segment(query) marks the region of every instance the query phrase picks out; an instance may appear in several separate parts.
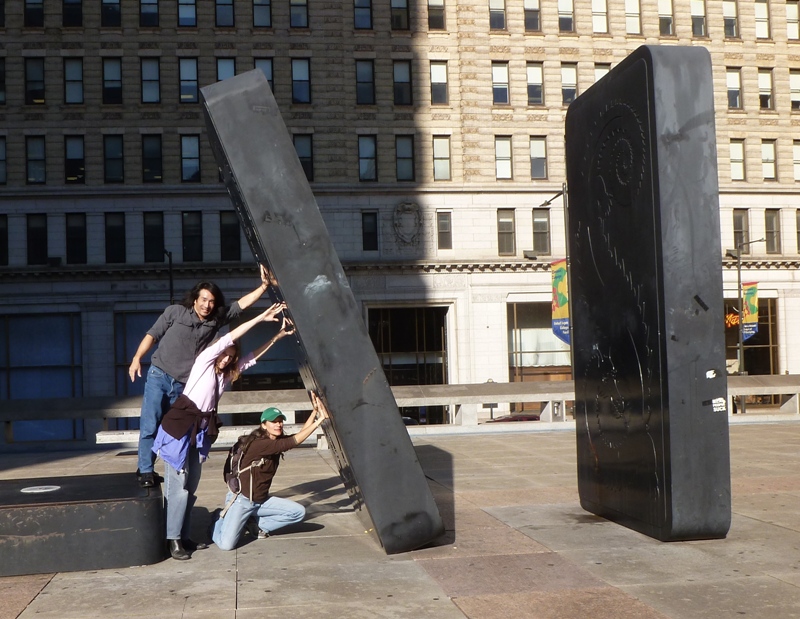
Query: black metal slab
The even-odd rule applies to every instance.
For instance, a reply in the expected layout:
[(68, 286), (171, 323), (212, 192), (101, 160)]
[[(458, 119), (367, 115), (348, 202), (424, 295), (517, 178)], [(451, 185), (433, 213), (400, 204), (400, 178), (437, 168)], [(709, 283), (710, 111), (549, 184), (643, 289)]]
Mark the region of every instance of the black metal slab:
[(201, 89), (211, 144), (230, 195), (256, 259), (270, 269), (277, 298), (286, 301), (304, 354), (299, 363), (306, 388), (320, 389), (333, 417), (328, 438), (336, 455), (342, 479), (355, 500), (367, 529), (372, 529), (387, 553), (403, 552), (427, 544), (443, 532), (442, 521), (385, 376), (315, 200), (267, 82), (261, 70), (255, 70)]
[(662, 541), (725, 537), (731, 522), (731, 501), (718, 192), (711, 62), (705, 48), (644, 47), (634, 52), (569, 106), (566, 121), (566, 138), (573, 367), (575, 381), (579, 495), (584, 508)]
[(152, 564), (165, 559), (163, 499), (159, 488), (141, 489), (133, 474), (116, 474), (27, 479), (0, 481), (0, 576), (92, 570)]

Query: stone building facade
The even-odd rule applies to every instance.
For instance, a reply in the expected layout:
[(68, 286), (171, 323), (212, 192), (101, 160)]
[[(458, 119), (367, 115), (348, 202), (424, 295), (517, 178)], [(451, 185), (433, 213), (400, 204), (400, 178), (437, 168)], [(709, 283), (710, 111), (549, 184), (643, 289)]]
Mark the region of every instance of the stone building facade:
[[(800, 40), (797, 1), (705, 0), (358, 0), (342, 2), (295, 0), (101, 0), (4, 0), (0, 42), (0, 398), (129, 394), (142, 387), (125, 381), (125, 368), (141, 335), (170, 299), (201, 279), (214, 279), (232, 300), (257, 285), (257, 271), (222, 186), (208, 143), (198, 91), (204, 85), (256, 68), (267, 76), (380, 355), (393, 384), (555, 379), (569, 374), (569, 350), (550, 333), (551, 262), (564, 257), (564, 116), (569, 102), (640, 45), (700, 45), (710, 50), (714, 73), (722, 245), (743, 250), (742, 280), (759, 282), (761, 322), (759, 334), (744, 347), (748, 371), (762, 373), (799, 372), (797, 340), (800, 295), (796, 274), (800, 252)], [(243, 388), (291, 385), (292, 351), (286, 349), (260, 367)], [(736, 260), (721, 255), (729, 323), (738, 306)], [(729, 358), (737, 358), (736, 325), (728, 330)]]

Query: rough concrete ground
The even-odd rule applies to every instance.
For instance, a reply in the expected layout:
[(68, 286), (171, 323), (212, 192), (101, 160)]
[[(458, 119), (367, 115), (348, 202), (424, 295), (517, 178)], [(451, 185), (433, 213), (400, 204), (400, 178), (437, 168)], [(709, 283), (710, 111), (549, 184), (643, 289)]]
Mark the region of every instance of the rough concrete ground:
[[(433, 547), (388, 557), (362, 526), (337, 476), (329, 452), (302, 447), (287, 454), (276, 479), (275, 492), (308, 505), (308, 522), (266, 540), (247, 539), (236, 551), (224, 552), (214, 547), (196, 552), (190, 561), (166, 560), (153, 566), (0, 578), (0, 618), (79, 618), (296, 618), (314, 616), (330, 618), (555, 619), (585, 617), (596, 619), (696, 619), (738, 617), (777, 619), (800, 617), (800, 423), (731, 424), (733, 519), (728, 539), (664, 544), (583, 511), (578, 504), (574, 432), (531, 432), (414, 438), (415, 447), (448, 529)], [(109, 450), (96, 452), (0, 455), (0, 480), (135, 470), (135, 456), (131, 451)], [(193, 519), (196, 537), (202, 536), (213, 509), (221, 505), (225, 493), (220, 471), (225, 454), (219, 452), (205, 466)]]

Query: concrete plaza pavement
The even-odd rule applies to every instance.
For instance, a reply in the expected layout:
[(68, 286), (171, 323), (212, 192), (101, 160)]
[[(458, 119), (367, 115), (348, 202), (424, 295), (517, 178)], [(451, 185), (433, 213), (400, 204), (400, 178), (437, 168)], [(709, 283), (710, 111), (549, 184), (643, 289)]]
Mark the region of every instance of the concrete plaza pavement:
[[(288, 453), (275, 480), (275, 493), (307, 504), (308, 521), (265, 540), (246, 539), (236, 551), (224, 552), (215, 547), (195, 552), (190, 561), (165, 560), (150, 566), (0, 578), (0, 618), (78, 619), (111, 618), (281, 618), (489, 619), (542, 618), (641, 619), (800, 618), (800, 422), (730, 425), (733, 522), (727, 539), (676, 543), (661, 543), (584, 511), (578, 503), (574, 431), (520, 431), (512, 433), (414, 437), (414, 445), (446, 524), (446, 534), (431, 547), (388, 557), (362, 526), (338, 478), (330, 452), (303, 447)], [(133, 471), (137, 462), (131, 449), (103, 451), (0, 455), (0, 480)], [(194, 514), (195, 537), (201, 537), (214, 508), (221, 506), (225, 490), (220, 474), (225, 453), (217, 451), (205, 466)]]

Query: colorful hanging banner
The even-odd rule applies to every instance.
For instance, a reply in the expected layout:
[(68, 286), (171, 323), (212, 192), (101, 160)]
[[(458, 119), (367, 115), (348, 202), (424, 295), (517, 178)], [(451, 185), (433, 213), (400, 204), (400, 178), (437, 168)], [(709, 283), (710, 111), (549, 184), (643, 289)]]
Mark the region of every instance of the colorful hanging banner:
[(552, 328), (554, 335), (567, 344), (570, 344), (570, 325), (568, 295), (568, 286), (567, 263), (566, 259), (562, 259), (551, 263), (552, 283)]
[(743, 340), (750, 338), (758, 332), (758, 295), (757, 282), (742, 283), (742, 294), (744, 311), (743, 316), (742, 336)]

